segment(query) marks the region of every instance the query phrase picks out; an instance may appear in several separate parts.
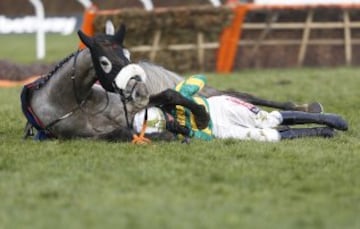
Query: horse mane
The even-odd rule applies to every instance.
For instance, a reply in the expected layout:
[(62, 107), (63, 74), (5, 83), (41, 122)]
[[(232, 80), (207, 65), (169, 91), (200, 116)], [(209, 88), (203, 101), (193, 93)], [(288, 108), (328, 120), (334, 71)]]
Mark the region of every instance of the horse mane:
[(78, 50), (74, 52), (69, 55), (56, 64), (55, 67), (46, 74), (45, 77), (49, 79), (52, 76), (66, 63), (73, 57), (78, 54), (82, 50)]

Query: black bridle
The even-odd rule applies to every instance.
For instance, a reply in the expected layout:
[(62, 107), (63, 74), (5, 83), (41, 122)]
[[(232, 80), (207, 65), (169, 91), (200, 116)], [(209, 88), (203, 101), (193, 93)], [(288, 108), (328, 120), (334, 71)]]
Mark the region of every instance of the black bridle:
[(129, 121), (127, 105), (127, 103), (132, 101), (133, 100), (132, 95), (137, 85), (138, 81), (136, 78), (136, 81), (132, 88), (131, 88), (130, 92), (128, 96), (125, 94), (123, 89), (119, 89), (115, 84), (115, 82), (113, 82), (113, 85), (115, 92), (119, 94), (120, 100), (122, 102), (125, 114), (126, 121), (127, 125), (127, 127), (129, 130), (132, 129), (132, 122)]

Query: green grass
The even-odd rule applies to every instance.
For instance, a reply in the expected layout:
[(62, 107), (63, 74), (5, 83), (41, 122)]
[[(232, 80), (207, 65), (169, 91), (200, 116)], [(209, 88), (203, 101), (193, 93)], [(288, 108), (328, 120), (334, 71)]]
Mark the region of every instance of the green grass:
[[(37, 62), (36, 57), (36, 43), (35, 34), (29, 34), (25, 35), (0, 35), (0, 60), (6, 59), (10, 61), (14, 61), (19, 63), (26, 64)], [(65, 36), (49, 33), (51, 34), (46, 34), (45, 40), (46, 44), (46, 58), (42, 61), (49, 63), (57, 62), (77, 49), (79, 43), (79, 39), (75, 33), (69, 36)]]
[(360, 122), (358, 117), (360, 100), (358, 68), (339, 68), (331, 69), (255, 70), (248, 70), (228, 75), (209, 74), (209, 83), (220, 88), (236, 88), (279, 100), (311, 101), (317, 100), (322, 102), (326, 111), (342, 114), (349, 122), (350, 131), (338, 134), (334, 139), (304, 139), (274, 143), (264, 143), (229, 140), (216, 140), (212, 142), (192, 141), (190, 145), (184, 145), (178, 142), (170, 143), (156, 143), (146, 146), (136, 146), (126, 143), (109, 143), (84, 140), (35, 142), (31, 140), (21, 141), (23, 127), (25, 122), (20, 110), (19, 96), (20, 88), (0, 89), (0, 228), (187, 228), (317, 228), (360, 228), (359, 214), (360, 210)]

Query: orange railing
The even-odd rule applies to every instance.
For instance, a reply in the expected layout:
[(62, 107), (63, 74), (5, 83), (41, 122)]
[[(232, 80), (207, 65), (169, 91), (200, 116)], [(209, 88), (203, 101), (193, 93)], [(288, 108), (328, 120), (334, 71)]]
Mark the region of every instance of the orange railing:
[(240, 4), (234, 7), (234, 18), (230, 26), (224, 29), (220, 37), (218, 53), (216, 67), (217, 72), (226, 73), (232, 71), (233, 65), (237, 50), (239, 38), (241, 37), (242, 27), (246, 14), (249, 8), (247, 4)]
[[(90, 36), (94, 35), (94, 28), (93, 23), (96, 16), (96, 13), (98, 9), (95, 5), (90, 6), (92, 7), (87, 8), (84, 12), (83, 17), (83, 21), (81, 29), (86, 35)], [(81, 41), (78, 48), (83, 49), (85, 46)]]
[[(232, 71), (237, 53), (238, 51), (239, 41), (243, 32), (243, 27), (246, 16), (248, 12), (260, 10), (286, 10), (290, 9), (297, 10), (302, 9), (325, 8), (354, 9), (360, 9), (360, 4), (340, 4), (296, 5), (270, 5), (248, 4), (242, 4), (235, 1), (230, 1), (232, 2), (231, 6), (234, 13), (234, 17), (232, 23), (224, 29), (219, 39), (219, 46), (217, 54), (216, 71), (222, 73), (227, 73)], [(104, 14), (114, 12), (111, 10), (100, 10), (94, 5), (85, 10), (83, 17), (83, 23), (81, 28), (83, 32), (90, 36), (94, 34), (94, 20), (97, 14)], [(18, 81), (0, 80), (0, 87), (9, 87), (21, 85), (35, 79), (35, 76), (24, 81)], [(78, 47), (83, 48), (84, 46), (81, 42)]]
[[(228, 72), (232, 71), (233, 66), (235, 57), (237, 52), (237, 48), (239, 39), (241, 37), (242, 27), (246, 14), (249, 8), (250, 4), (234, 4), (233, 11), (234, 9), (234, 19), (229, 27), (225, 28), (219, 39), (219, 46), (217, 58), (216, 68), (217, 72)], [(114, 10), (99, 10), (95, 5), (85, 10), (83, 17), (83, 23), (81, 28), (84, 33), (88, 35), (94, 35), (94, 26), (93, 22), (97, 14), (110, 14), (118, 11)], [(84, 45), (80, 42), (79, 47), (84, 49)]]

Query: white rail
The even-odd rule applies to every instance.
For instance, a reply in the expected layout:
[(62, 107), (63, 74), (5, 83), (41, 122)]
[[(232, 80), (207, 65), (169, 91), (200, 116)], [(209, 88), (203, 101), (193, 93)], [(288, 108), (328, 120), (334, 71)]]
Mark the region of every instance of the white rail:
[(92, 0), (76, 0), (86, 9), (90, 8), (93, 4), (91, 1)]
[(150, 11), (151, 11), (155, 8), (154, 7), (152, 0), (140, 0), (142, 3), (145, 9), (145, 10)]
[[(36, 39), (36, 53), (37, 59), (43, 59), (45, 56), (45, 31), (43, 27), (41, 26), (37, 26)], [(45, 16), (43, 4), (42, 4), (41, 0), (30, 0), (31, 4), (34, 6), (35, 10), (36, 17), (37, 19), (37, 23), (40, 24), (44, 21)]]

